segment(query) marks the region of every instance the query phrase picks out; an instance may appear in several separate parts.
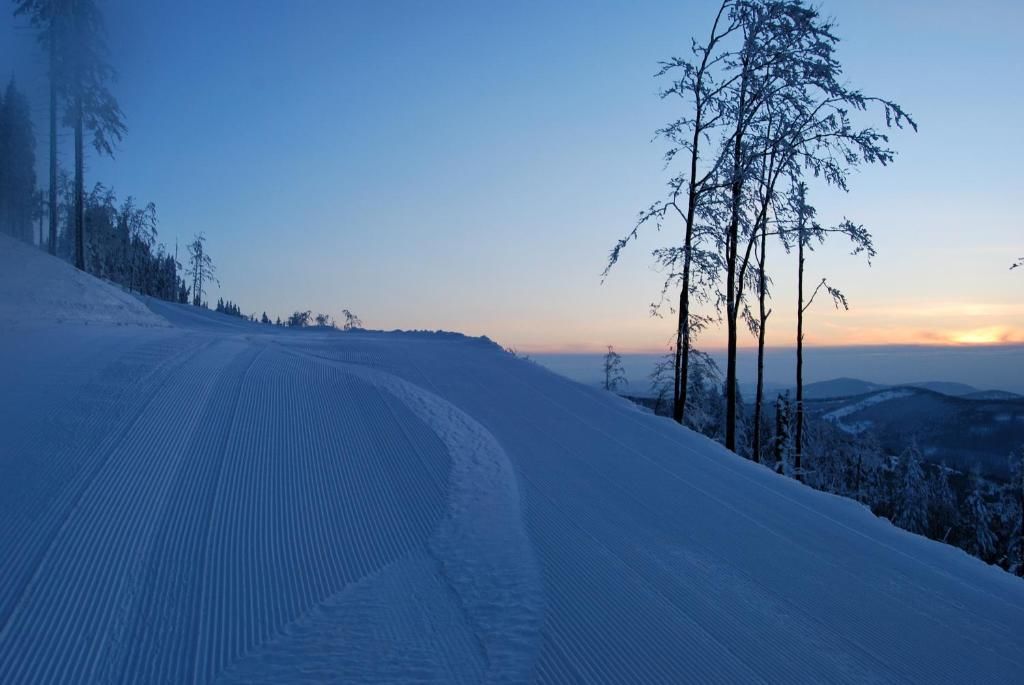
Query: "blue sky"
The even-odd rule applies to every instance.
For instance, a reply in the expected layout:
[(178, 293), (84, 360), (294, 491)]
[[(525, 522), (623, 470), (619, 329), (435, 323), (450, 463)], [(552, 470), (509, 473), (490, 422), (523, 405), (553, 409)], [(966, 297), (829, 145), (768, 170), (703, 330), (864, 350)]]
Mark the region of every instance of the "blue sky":
[[(135, 2), (105, 1), (113, 59), (121, 74), (116, 90), (130, 130), (114, 161), (90, 157), (87, 176), (157, 205), (165, 244), (205, 231), (218, 268), (223, 294), (249, 311), (354, 310), (372, 327), (459, 329), (526, 350), (596, 350), (609, 343), (630, 351), (658, 351), (669, 338), (672, 324), (647, 316), (661, 277), (649, 268), (649, 250), (675, 236), (647, 234), (602, 286), (599, 275), (609, 249), (641, 209), (660, 197), (666, 175), (652, 131), (678, 112), (657, 98), (657, 60), (686, 51), (691, 35), (707, 32), (713, 2), (317, 2), (305, 0)], [(1020, 129), (1023, 4), (1018, 2), (830, 1), (821, 6), (839, 21), (840, 55), (852, 84), (903, 103), (921, 123), (920, 133), (893, 136), (900, 157), (892, 168), (868, 168), (854, 177), (849, 195), (822, 193), (816, 202), (825, 221), (847, 215), (873, 230), (880, 254), (871, 267), (836, 243), (811, 257), (808, 278), (828, 276), (849, 295), (852, 311), (838, 314), (823, 304), (810, 321), (811, 344), (990, 342), (1024, 340), (1024, 274), (1006, 269), (1024, 250), (1024, 233), (1017, 212), (1024, 144)], [(5, 17), (0, 57), (25, 77), (43, 110), (32, 36)], [(793, 262), (779, 253), (775, 311), (769, 329), (769, 343), (784, 346), (793, 340)], [(724, 337), (711, 330), (703, 343), (714, 348)]]

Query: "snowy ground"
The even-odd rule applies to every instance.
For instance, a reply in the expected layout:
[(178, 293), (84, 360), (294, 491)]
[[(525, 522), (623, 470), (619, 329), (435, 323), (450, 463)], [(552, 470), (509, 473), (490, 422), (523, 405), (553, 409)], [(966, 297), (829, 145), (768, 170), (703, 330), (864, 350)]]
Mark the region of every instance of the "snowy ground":
[(152, 313), (136, 298), (116, 287), (108, 287), (60, 260), (53, 258), (34, 247), (0, 233), (0, 334), (5, 334), (10, 329), (57, 322), (92, 324), (153, 326), (166, 326), (167, 322)]
[[(486, 341), (447, 335), (283, 331), (156, 301), (140, 314), (114, 288), (76, 275), (84, 298), (113, 308), (77, 318), (52, 315), (38, 297), (32, 325), (0, 330), (0, 521), (0, 683), (159, 682), (814, 682), (1020, 682), (1024, 669), (1024, 583), (955, 549), (895, 529), (849, 501), (815, 492), (733, 456), (714, 444), (617, 398), (563, 379)], [(0, 312), (16, 319), (24, 306), (9, 295), (5, 257), (0, 256)]]

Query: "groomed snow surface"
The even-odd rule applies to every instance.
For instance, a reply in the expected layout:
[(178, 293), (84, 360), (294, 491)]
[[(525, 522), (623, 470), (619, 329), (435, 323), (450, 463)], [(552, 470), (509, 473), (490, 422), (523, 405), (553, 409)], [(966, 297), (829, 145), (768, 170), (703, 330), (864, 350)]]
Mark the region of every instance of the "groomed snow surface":
[[(447, 335), (288, 331), (157, 301), (140, 310), (131, 296), (34, 253), (35, 268), (19, 270), (10, 263), (26, 256), (3, 243), (0, 258), (0, 308), (9, 325), (0, 334), (0, 683), (581, 682), (633, 683), (1020, 682), (1024, 677), (1024, 583), (953, 548), (902, 532), (852, 502), (815, 492), (734, 456), (717, 445), (611, 395), (562, 379), (483, 340)], [(95, 307), (68, 316), (72, 294)]]

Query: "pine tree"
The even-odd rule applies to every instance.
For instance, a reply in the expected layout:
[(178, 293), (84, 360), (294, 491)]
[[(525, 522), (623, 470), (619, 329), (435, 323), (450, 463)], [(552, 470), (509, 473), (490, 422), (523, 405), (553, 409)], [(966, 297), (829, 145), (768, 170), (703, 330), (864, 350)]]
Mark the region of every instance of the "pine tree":
[(106, 85), (115, 78), (115, 73), (106, 58), (105, 32), (102, 15), (94, 0), (68, 0), (69, 11), (67, 41), (67, 66), (66, 71), (68, 99), (64, 120), (74, 130), (75, 182), (75, 266), (85, 271), (84, 200), (84, 137), (87, 130), (92, 136), (92, 144), (97, 153), (112, 155), (114, 145), (121, 140), (126, 130), (123, 113)]
[(15, 0), (15, 16), (26, 17), (37, 31), (40, 45), (46, 51), (48, 62), (48, 102), (49, 124), (48, 129), (49, 167), (48, 208), (49, 220), (48, 249), (51, 254), (56, 255), (58, 250), (59, 195), (60, 177), (58, 172), (57, 151), (58, 110), (67, 88), (66, 69), (68, 62), (67, 56), (69, 4), (71, 0)]
[(1024, 445), (1015, 454), (1011, 454), (1010, 461), (1010, 480), (1007, 486), (1009, 503), (1008, 512), (1010, 520), (1009, 537), (1007, 548), (1007, 566), (1009, 571), (1019, 576), (1024, 576)]
[(893, 523), (904, 530), (920, 534), (926, 533), (928, 527), (928, 507), (929, 493), (922, 466), (920, 450), (913, 441), (901, 457)]
[(987, 560), (995, 550), (996, 538), (992, 530), (992, 514), (983, 492), (983, 480), (976, 466), (971, 472), (970, 478), (969, 493), (965, 501), (962, 517), (963, 538), (962, 542), (964, 549), (974, 556)]
[(33, 242), (32, 222), (36, 212), (35, 139), (32, 125), (30, 105), (11, 78), (0, 101), (0, 230), (27, 242)]
[(792, 420), (791, 405), (788, 391), (778, 394), (775, 404), (775, 434), (773, 438), (773, 453), (776, 469), (781, 472), (787, 473), (792, 449), (792, 437), (791, 424)]
[(950, 482), (950, 469), (943, 463), (935, 468), (929, 482), (928, 507), (929, 537), (946, 543), (956, 523), (957, 515), (957, 499)]
[(112, 154), (113, 146), (122, 139), (125, 131), (124, 116), (107, 86), (115, 77), (115, 72), (107, 60), (103, 19), (95, 0), (16, 0), (16, 16), (26, 16), (39, 32), (40, 43), (47, 49), (49, 59), (50, 105), (50, 149), (51, 245), (55, 242), (56, 226), (55, 221), (57, 168), (56, 157), (56, 137), (58, 102), (64, 101), (64, 123), (73, 129), (75, 162), (73, 215), (74, 241), (74, 262), (77, 268), (85, 270), (85, 230), (84, 149), (86, 132), (91, 133), (93, 146), (99, 154)]

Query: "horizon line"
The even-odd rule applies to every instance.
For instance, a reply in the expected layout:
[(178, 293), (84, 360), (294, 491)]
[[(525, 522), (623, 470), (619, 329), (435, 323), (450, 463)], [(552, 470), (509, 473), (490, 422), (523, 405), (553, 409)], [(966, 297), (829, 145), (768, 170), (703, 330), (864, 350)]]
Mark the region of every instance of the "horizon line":
[[(969, 349), (1003, 348), (1024, 347), (1024, 341), (1018, 341), (971, 343), (943, 342), (930, 342), (858, 343), (843, 344), (827, 343), (820, 344), (804, 343), (804, 349), (912, 348)], [(546, 348), (542, 346), (523, 345), (515, 347), (519, 351), (531, 354), (549, 354), (582, 355), (605, 354), (600, 346), (593, 349), (567, 348)], [(618, 354), (639, 354), (654, 355), (671, 353), (666, 349), (632, 348), (617, 348), (613, 347)], [(727, 347), (723, 345), (698, 348), (703, 352), (727, 352)], [(764, 350), (796, 350), (794, 345), (766, 345)], [(738, 351), (757, 351), (757, 345), (752, 346), (738, 346)]]

